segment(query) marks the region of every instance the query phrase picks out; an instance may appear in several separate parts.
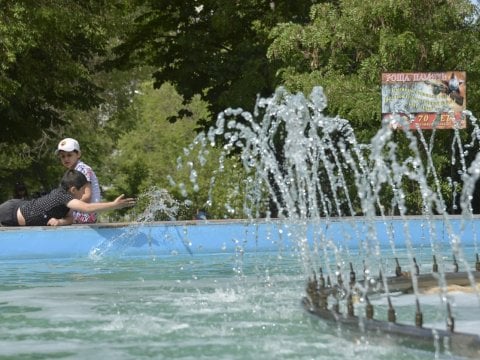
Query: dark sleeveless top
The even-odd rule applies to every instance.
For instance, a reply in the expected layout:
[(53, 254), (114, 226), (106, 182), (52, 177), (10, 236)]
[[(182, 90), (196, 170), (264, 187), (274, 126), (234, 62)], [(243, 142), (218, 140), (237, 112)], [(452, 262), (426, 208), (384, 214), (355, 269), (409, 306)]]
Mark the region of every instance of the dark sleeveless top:
[(25, 219), (27, 226), (45, 226), (50, 218), (62, 219), (67, 215), (70, 209), (67, 206), (68, 202), (74, 199), (73, 195), (62, 188), (59, 187), (51, 191), (50, 193), (39, 198), (24, 202), (20, 207), (21, 212)]

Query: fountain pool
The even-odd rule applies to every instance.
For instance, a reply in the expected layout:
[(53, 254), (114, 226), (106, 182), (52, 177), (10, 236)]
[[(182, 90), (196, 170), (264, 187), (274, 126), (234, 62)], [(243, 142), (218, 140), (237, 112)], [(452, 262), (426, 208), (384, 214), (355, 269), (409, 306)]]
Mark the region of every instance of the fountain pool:
[[(429, 139), (421, 132), (409, 132), (405, 117), (393, 117), (397, 131), (389, 124), (383, 124), (370, 144), (359, 144), (347, 120), (322, 116), (327, 103), (321, 88), (314, 88), (309, 98), (279, 89), (271, 99), (259, 99), (254, 114), (231, 108), (219, 115), (215, 126), (195, 139), (196, 161), (187, 161), (191, 184), (173, 183), (188, 197), (188, 187), (211, 194), (210, 189), (199, 190), (196, 171), (204, 165), (209, 146), (222, 141), (224, 152), (219, 159), (219, 171), (225, 168), (224, 158), (237, 155), (245, 170), (245, 179), (231, 194), (244, 192), (243, 209), (246, 221), (218, 221), (121, 224), (63, 228), (0, 229), (1, 284), (0, 289), (0, 358), (71, 358), (138, 359), (142, 358), (283, 359), (313, 358), (318, 359), (449, 359), (458, 355), (437, 334), (445, 328), (479, 338), (480, 298), (476, 282), (480, 266), (478, 244), (480, 218), (472, 212), (471, 195), (480, 176), (480, 155), (467, 164), (467, 155), (479, 146), (480, 130), (472, 114), (472, 141), (465, 143), (457, 128), (453, 133), (452, 166), (459, 175), (444, 182), (433, 163), (433, 130)], [(412, 337), (393, 338), (387, 330), (392, 327), (390, 302), (394, 307), (396, 324), (410, 324), (409, 333), (429, 328), (433, 339), (425, 346)], [(366, 322), (359, 314), (372, 306), (381, 326), (366, 332)], [(448, 212), (444, 194), (451, 192), (456, 216)], [(466, 284), (448, 283), (454, 274), (463, 274)], [(412, 217), (408, 201), (417, 203), (418, 216)], [(392, 285), (410, 282), (406, 293)], [(436, 286), (424, 287), (427, 273)], [(341, 322), (344, 318), (356, 325), (353, 330)], [(320, 285), (319, 274), (325, 276), (327, 285)], [(228, 213), (236, 210), (229, 204), (225, 204)], [(194, 154), (193, 144), (184, 154)], [(266, 197), (273, 207), (265, 208)], [(210, 184), (215, 187), (215, 171)], [(209, 198), (206, 207), (216, 200)], [(459, 192), (458, 178), (463, 186)], [(155, 218), (149, 214), (141, 219)]]
[[(2, 229), (0, 239), (3, 243), (0, 265), (0, 358), (17, 359), (83, 359), (88, 358), (121, 359), (163, 358), (176, 359), (202, 358), (223, 359), (297, 359), (301, 358), (330, 359), (386, 359), (417, 359), (434, 358), (435, 350), (412, 347), (381, 336), (362, 335), (308, 316), (302, 309), (300, 302), (305, 293), (306, 282), (303, 266), (303, 257), (290, 237), (295, 235), (285, 222), (207, 222), (140, 224), (134, 233), (131, 225), (128, 237), (119, 237), (118, 226), (101, 225), (108, 231), (98, 238), (88, 232), (102, 230), (75, 226), (66, 228)], [(460, 291), (450, 293), (457, 331), (479, 334), (480, 313), (476, 293)], [(409, 223), (411, 237), (416, 239), (417, 259), (421, 273), (431, 272), (432, 260), (429, 239), (425, 239), (423, 219), (411, 217)], [(444, 329), (445, 321), (438, 294), (426, 293), (421, 296), (425, 325)], [(475, 259), (474, 234), (480, 220), (474, 219), (467, 225), (459, 216), (450, 220), (465, 244), (465, 257), (473, 268)], [(415, 313), (413, 295), (392, 294), (399, 323), (413, 323)], [(349, 219), (328, 221), (328, 234), (333, 238), (342, 238), (345, 231), (363, 233), (362, 224)], [(383, 237), (381, 255), (389, 274), (395, 273), (395, 263), (385, 231), (385, 219), (378, 219), (377, 230)], [(370, 299), (375, 306), (377, 318), (386, 318), (386, 299), (381, 295)], [(388, 227), (396, 229), (399, 245), (405, 219), (391, 218)], [(408, 265), (408, 250), (400, 245), (395, 255), (404, 267)], [(361, 258), (362, 249), (352, 243), (349, 250), (352, 259)], [(452, 266), (451, 254), (446, 250), (443, 260), (448, 270)], [(442, 234), (443, 220), (437, 219), (438, 234)], [(449, 354), (438, 351), (436, 358), (451, 358)], [(150, 242), (140, 242), (146, 235), (150, 235)], [(14, 247), (14, 240), (22, 242), (22, 246)], [(313, 226), (308, 232), (310, 237), (315, 231)], [(99, 248), (105, 251), (97, 258)], [(446, 236), (445, 249), (449, 248)]]
[[(276, 251), (245, 252), (240, 262), (238, 254), (214, 253), (166, 255), (138, 255), (105, 257), (98, 262), (87, 257), (4, 259), (0, 262), (0, 358), (9, 359), (151, 359), (253, 359), (299, 359), (304, 358), (327, 359), (423, 359), (435, 357), (433, 352), (396, 344), (382, 337), (350, 336), (347, 330), (312, 319), (301, 310), (300, 301), (305, 292), (305, 278), (297, 255), (290, 251), (283, 253)], [(453, 304), (458, 329), (476, 333), (480, 316), (477, 299), (472, 293), (458, 293)], [(436, 310), (438, 306), (438, 295), (426, 294), (422, 299), (425, 324), (444, 327), (444, 316)], [(399, 321), (412, 322), (414, 310), (411, 297), (405, 295), (394, 298)], [(386, 301), (379, 297), (373, 300), (380, 309)], [(400, 251), (397, 255), (404, 259), (408, 253)], [(449, 358), (448, 354), (438, 354), (438, 359)], [(423, 267), (430, 266), (419, 259)]]

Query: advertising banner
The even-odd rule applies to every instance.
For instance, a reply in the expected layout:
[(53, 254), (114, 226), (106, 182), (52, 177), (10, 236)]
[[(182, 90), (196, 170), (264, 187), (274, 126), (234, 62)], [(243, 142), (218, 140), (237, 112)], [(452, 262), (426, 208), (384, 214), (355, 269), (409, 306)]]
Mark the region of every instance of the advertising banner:
[[(466, 73), (461, 71), (450, 71), (446, 72), (406, 73), (382, 73), (382, 120), (392, 121), (394, 114), (404, 116), (409, 120), (411, 130), (419, 127), (423, 129), (442, 129), (465, 128), (466, 122), (462, 113), (466, 108)], [(413, 116), (411, 120), (408, 115)]]

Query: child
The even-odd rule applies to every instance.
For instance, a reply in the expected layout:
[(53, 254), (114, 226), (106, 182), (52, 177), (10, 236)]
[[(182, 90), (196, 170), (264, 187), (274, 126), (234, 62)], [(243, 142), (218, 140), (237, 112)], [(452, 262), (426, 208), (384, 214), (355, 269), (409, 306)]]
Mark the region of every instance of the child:
[[(84, 197), (80, 200), (93, 203), (101, 201), (101, 194), (98, 180), (92, 168), (80, 160), (81, 156), (80, 146), (77, 140), (70, 138), (66, 138), (61, 140), (55, 153), (58, 155), (63, 165), (68, 169), (74, 169), (83, 173), (86, 177), (88, 182), (89, 182), (86, 188)], [(97, 221), (97, 217), (95, 213), (90, 213), (74, 212), (73, 215), (74, 219), (74, 223), (94, 223)]]
[(76, 170), (67, 170), (62, 179), (60, 186), (49, 193), (37, 199), (30, 200), (12, 199), (0, 205), (0, 225), (5, 226), (43, 226), (47, 225), (52, 226), (69, 225), (73, 223), (73, 211), (88, 213), (115, 209), (119, 209), (135, 205), (135, 200), (131, 198), (125, 198), (121, 195), (111, 202), (106, 202), (88, 203), (82, 200), (89, 184), (84, 174)]
[(26, 200), (29, 197), (28, 192), (26, 185), (22, 182), (16, 182), (14, 188), (14, 194), (13, 198), (16, 199), (22, 199)]

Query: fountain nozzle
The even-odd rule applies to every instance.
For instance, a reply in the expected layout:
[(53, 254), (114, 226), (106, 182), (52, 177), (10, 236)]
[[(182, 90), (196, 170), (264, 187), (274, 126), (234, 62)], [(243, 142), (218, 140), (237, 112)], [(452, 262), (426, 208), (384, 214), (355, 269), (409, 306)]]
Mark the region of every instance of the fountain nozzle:
[(348, 316), (354, 317), (354, 314), (353, 297), (351, 293), (350, 293), (347, 298), (347, 310)]
[(396, 322), (396, 314), (391, 301), (390, 296), (387, 297), (388, 301), (388, 321), (394, 323)]
[(418, 327), (423, 327), (423, 315), (420, 309), (420, 306), (418, 298), (416, 300), (416, 308), (415, 321), (415, 325)]
[(413, 259), (415, 270), (415, 274), (418, 276), (420, 274), (419, 267), (418, 265), (415, 257), (413, 257)]
[(402, 276), (402, 272), (401, 267), (399, 263), (398, 258), (395, 258), (396, 264), (395, 273), (397, 277), (398, 277)]
[(458, 272), (459, 268), (458, 263), (456, 259), (455, 255), (453, 255), (453, 264), (454, 268), (453, 270), (455, 273)]
[(356, 274), (354, 270), (353, 271), (353, 266), (351, 262), (350, 263), (350, 286), (353, 287), (356, 281)]
[(452, 318), (450, 303), (447, 303), (447, 329), (452, 332), (454, 332), (454, 326), (455, 322), (453, 316)]
[(373, 319), (374, 314), (374, 310), (373, 306), (370, 302), (367, 296), (366, 297), (366, 303), (367, 301), (366, 310), (366, 318), (369, 319)]
[(325, 279), (323, 275), (323, 271), (321, 266), (319, 269), (319, 289), (323, 289), (325, 286)]

